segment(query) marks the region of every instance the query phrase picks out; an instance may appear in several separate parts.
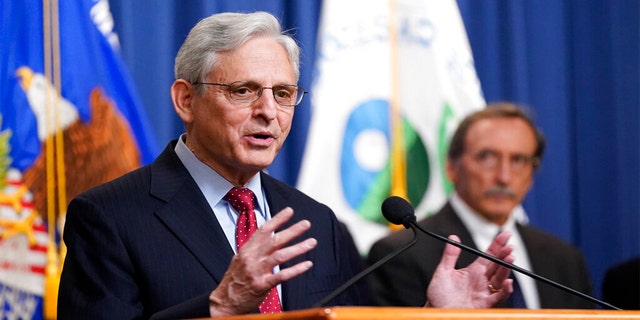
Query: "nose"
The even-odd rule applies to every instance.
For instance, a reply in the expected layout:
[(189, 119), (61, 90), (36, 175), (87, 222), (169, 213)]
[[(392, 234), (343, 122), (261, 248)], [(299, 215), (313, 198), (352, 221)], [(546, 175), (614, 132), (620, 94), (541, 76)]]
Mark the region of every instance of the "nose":
[(271, 120), (275, 119), (277, 114), (279, 104), (276, 102), (272, 92), (267, 90), (273, 90), (270, 88), (263, 88), (262, 94), (260, 96), (255, 102), (254, 111), (259, 115), (263, 115), (266, 119)]
[(496, 178), (500, 183), (505, 184), (509, 182), (511, 178), (512, 174), (512, 172), (511, 165), (509, 161), (505, 159), (502, 159), (499, 163), (496, 169), (497, 170), (496, 174)]

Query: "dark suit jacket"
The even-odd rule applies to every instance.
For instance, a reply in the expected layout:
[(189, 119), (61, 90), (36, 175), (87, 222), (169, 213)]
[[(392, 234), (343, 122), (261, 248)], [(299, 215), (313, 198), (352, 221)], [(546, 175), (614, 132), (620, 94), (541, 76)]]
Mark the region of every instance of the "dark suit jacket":
[[(176, 142), (172, 142), (153, 163), (79, 195), (69, 204), (64, 234), (64, 239), (68, 249), (60, 284), (58, 304), (59, 319), (104, 319), (209, 317), (208, 296), (221, 280), (234, 254), (218, 222), (200, 190), (173, 150)], [(297, 190), (261, 172), (262, 183), (272, 215), (287, 206), (293, 207), (295, 214), (285, 227), (289, 226), (302, 219), (310, 220), (312, 227), (302, 238), (313, 237), (319, 241), (315, 250), (280, 266), (284, 268), (304, 260), (311, 260), (314, 264), (312, 269), (294, 279), (282, 284), (282, 301), (284, 310), (308, 308), (359, 271), (359, 256), (355, 247), (328, 207), (315, 201)], [(330, 303), (337, 305), (355, 305), (363, 303), (364, 293), (353, 288)]]
[[(426, 290), (443, 252), (445, 244), (441, 241), (418, 232), (418, 243), (377, 270), (370, 278), (375, 303), (381, 305), (408, 306), (422, 306), (426, 301)], [(525, 244), (532, 266), (533, 272), (590, 295), (592, 290), (584, 257), (579, 251), (554, 236), (529, 226), (516, 225)], [(477, 249), (470, 234), (456, 214), (448, 202), (439, 212), (418, 222), (424, 228), (443, 236), (458, 235), (462, 243)], [(593, 303), (563, 292), (555, 287), (536, 281), (537, 287), (542, 308), (594, 308)], [(368, 258), (370, 262), (375, 262), (393, 250), (409, 242), (413, 236), (411, 230), (400, 230), (380, 240), (373, 245)], [(463, 251), (457, 263), (457, 268), (467, 267), (476, 257), (472, 254)]]
[(639, 256), (615, 265), (607, 269), (602, 284), (602, 294), (603, 300), (619, 308), (626, 310), (640, 310), (640, 256)]

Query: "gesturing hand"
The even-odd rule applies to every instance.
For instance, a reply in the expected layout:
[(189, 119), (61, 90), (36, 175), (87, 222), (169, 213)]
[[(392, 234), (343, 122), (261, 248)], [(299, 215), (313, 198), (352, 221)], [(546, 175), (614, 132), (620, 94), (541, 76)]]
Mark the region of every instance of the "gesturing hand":
[[(506, 299), (513, 292), (512, 281), (509, 277), (510, 269), (480, 257), (467, 267), (456, 270), (455, 265), (461, 252), (460, 248), (447, 244), (440, 262), (427, 289), (427, 305), (440, 308), (488, 308)], [(513, 263), (514, 258), (511, 254), (513, 248), (506, 245), (511, 233), (503, 232), (495, 238), (486, 252), (509, 263)], [(453, 234), (449, 239), (459, 242), (459, 238)]]
[(290, 260), (313, 249), (318, 244), (316, 239), (310, 238), (290, 246), (284, 246), (290, 241), (306, 232), (311, 226), (310, 222), (304, 219), (289, 227), (274, 234), (275, 231), (292, 217), (294, 211), (290, 208), (285, 208), (268, 221), (252, 235), (233, 258), (222, 280), (216, 289), (210, 294), (210, 308), (212, 316), (225, 316), (249, 313), (256, 310), (272, 287), (295, 277), (309, 270), (313, 265), (311, 261), (304, 261), (288, 268), (281, 269), (276, 274), (272, 273), (274, 267)]

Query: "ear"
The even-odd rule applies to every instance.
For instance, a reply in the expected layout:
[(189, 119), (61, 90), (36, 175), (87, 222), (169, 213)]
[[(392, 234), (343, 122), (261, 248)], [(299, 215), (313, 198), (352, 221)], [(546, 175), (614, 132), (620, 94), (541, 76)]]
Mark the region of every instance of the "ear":
[(193, 110), (192, 101), (193, 99), (192, 84), (187, 81), (183, 79), (178, 79), (174, 81), (171, 87), (171, 96), (175, 111), (182, 120), (186, 123), (190, 123), (193, 118)]
[(450, 182), (454, 185), (457, 178), (457, 170), (456, 166), (460, 165), (451, 161), (447, 157), (445, 171), (446, 169), (446, 175)]

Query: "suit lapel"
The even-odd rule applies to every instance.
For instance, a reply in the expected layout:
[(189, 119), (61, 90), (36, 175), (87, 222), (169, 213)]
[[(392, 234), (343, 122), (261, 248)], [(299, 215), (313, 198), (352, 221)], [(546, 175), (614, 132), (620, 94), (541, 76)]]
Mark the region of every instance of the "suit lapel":
[[(445, 237), (454, 234), (459, 236), (461, 243), (472, 248), (477, 249), (477, 247), (470, 233), (462, 221), (455, 212), (455, 211), (448, 201), (441, 211), (443, 216), (443, 222), (438, 226), (444, 231), (440, 234)], [(467, 252), (463, 250), (456, 264), (457, 268), (465, 267), (472, 263), (477, 257), (473, 254)]]
[[(261, 180), (269, 206), (272, 217), (276, 215), (281, 210), (290, 205), (291, 201), (290, 202), (291, 193), (280, 185), (276, 179), (266, 174), (261, 172)], [(299, 280), (306, 275), (302, 275), (297, 278), (283, 283), (281, 285), (282, 304), (285, 310), (297, 307), (291, 304), (295, 300), (295, 296), (304, 292), (305, 289), (296, 284), (301, 282), (292, 280)], [(291, 219), (278, 229), (279, 230), (285, 229), (300, 220), (300, 213), (294, 215)], [(286, 268), (291, 266), (292, 262), (286, 262), (280, 265), (280, 269)]]
[[(261, 180), (269, 207), (270, 213), (272, 217), (287, 206), (291, 206), (290, 196), (291, 197), (290, 192), (280, 186), (274, 178), (266, 174), (261, 172)], [(277, 231), (285, 229), (301, 220), (300, 213), (294, 215), (291, 219), (281, 226)], [(290, 263), (285, 263), (280, 266), (283, 267), (287, 267), (291, 265)]]
[(277, 184), (275, 179), (267, 174), (261, 172), (261, 182), (266, 195), (267, 201), (268, 202), (271, 214), (273, 216), (283, 209), (288, 206), (288, 202), (289, 194), (286, 190), (282, 188)]
[(165, 201), (166, 205), (158, 209), (155, 214), (198, 260), (201, 264), (211, 275), (214, 280), (219, 283), (223, 276), (233, 256), (233, 251), (230, 247), (222, 229), (197, 185), (186, 170), (173, 150), (174, 145), (172, 142), (163, 152), (153, 164), (151, 170), (151, 195)]
[[(261, 180), (263, 188), (265, 191), (266, 198), (269, 206), (270, 212), (272, 217), (287, 206), (291, 206), (291, 200), (290, 202), (291, 193), (286, 189), (279, 185), (277, 180), (270, 176), (262, 172), (261, 173)], [(299, 214), (295, 215), (287, 222), (278, 229), (280, 230), (285, 229), (294, 224), (301, 219)]]
[(443, 209), (443, 215), (445, 219), (443, 227), (448, 229), (448, 234), (454, 234), (458, 235), (463, 243), (469, 246), (476, 248), (476, 246), (468, 230), (464, 225), (462, 221), (455, 212), (452, 206), (448, 202)]

